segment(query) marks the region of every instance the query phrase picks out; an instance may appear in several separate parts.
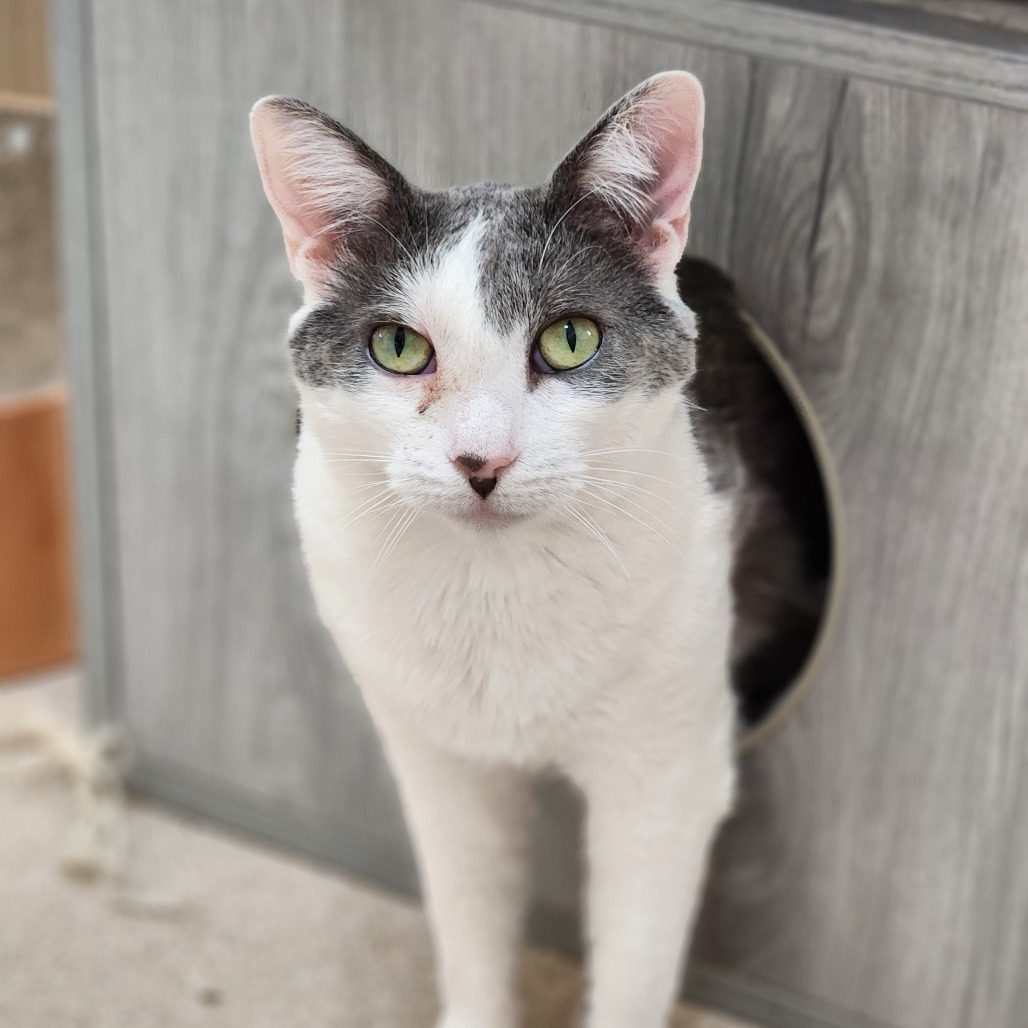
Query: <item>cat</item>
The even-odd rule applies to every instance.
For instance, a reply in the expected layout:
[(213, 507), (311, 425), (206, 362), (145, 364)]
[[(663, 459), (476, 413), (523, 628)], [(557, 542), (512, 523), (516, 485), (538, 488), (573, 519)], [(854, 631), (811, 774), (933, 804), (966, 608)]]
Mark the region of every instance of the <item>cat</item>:
[[(727, 342), (746, 329), (727, 281), (703, 263), (682, 258), (701, 158), (704, 103), (700, 82), (686, 72), (664, 72), (645, 81), (613, 105), (539, 188), (482, 185), (432, 193), (417, 188), (348, 129), (302, 101), (268, 96), (251, 113), (252, 140), (267, 197), (281, 224), (289, 263), (304, 297), (289, 326), (289, 344), (302, 415), (294, 480), (295, 511), (316, 606), (363, 694), (397, 781), (416, 852), (438, 965), (442, 1028), (513, 1028), (519, 1017), (515, 983), (524, 902), (531, 776), (555, 768), (576, 785), (587, 803), (588, 1028), (659, 1028), (670, 1016), (713, 837), (734, 803), (736, 710), (732, 675), (748, 661), (755, 681), (776, 620), (812, 633), (804, 582), (801, 524), (778, 494), (780, 467), (751, 475), (732, 407), (738, 361), (706, 358), (698, 344), (697, 307)], [(744, 605), (737, 596), (754, 574), (781, 600)], [(759, 532), (778, 557), (764, 563), (746, 549)]]

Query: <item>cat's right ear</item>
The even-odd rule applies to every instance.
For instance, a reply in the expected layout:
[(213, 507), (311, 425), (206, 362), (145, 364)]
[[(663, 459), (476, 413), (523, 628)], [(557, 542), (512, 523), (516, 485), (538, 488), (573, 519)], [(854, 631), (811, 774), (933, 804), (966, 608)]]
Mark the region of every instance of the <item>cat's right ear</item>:
[(562, 218), (583, 203), (582, 216), (591, 216), (583, 201), (591, 198), (614, 216), (643, 255), (655, 276), (670, 292), (678, 294), (673, 273), (686, 245), (692, 199), (701, 163), (704, 110), (703, 90), (697, 77), (682, 71), (668, 71), (654, 76), (640, 84), (610, 108), (555, 171), (550, 188), (566, 207)]
[(402, 176), (353, 133), (312, 106), (298, 100), (273, 96), (257, 101), (250, 114), (251, 137), (266, 195), (279, 220), (292, 273), (303, 284), (306, 300), (321, 294), (331, 279), (332, 268), (347, 258), (347, 234), (360, 224), (373, 220), (391, 193), (403, 183)]

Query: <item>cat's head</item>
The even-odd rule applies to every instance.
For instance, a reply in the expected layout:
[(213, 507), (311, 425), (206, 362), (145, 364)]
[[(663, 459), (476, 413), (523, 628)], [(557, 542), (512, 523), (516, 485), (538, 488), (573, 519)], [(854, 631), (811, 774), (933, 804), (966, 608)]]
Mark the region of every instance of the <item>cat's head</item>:
[(396, 498), (474, 526), (501, 525), (565, 506), (583, 487), (597, 454), (634, 447), (671, 418), (693, 368), (695, 319), (678, 297), (674, 272), (685, 244), (701, 153), (703, 98), (699, 81), (684, 72), (667, 72), (645, 81), (611, 108), (539, 188), (483, 185), (431, 193), (417, 188), (346, 128), (303, 102), (271, 96), (257, 103), (251, 117), (253, 140), (267, 196), (281, 223), (291, 269), (304, 288), (304, 305), (292, 319), (290, 345), (306, 422), (339, 474), (381, 474)]

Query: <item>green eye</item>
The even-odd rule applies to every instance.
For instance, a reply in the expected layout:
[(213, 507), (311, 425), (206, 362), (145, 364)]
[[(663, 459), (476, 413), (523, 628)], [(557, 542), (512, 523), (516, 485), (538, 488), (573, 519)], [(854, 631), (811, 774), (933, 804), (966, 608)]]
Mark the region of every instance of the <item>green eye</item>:
[(537, 370), (564, 371), (581, 366), (597, 353), (601, 339), (600, 328), (592, 321), (586, 318), (574, 317), (554, 322), (543, 330), (535, 347), (545, 367), (539, 367), (539, 361), (533, 362)]
[(407, 375), (415, 375), (425, 371), (434, 358), (434, 349), (426, 338), (406, 326), (395, 324), (386, 324), (374, 330), (369, 343), (369, 350), (374, 361), (385, 369), (396, 374)]

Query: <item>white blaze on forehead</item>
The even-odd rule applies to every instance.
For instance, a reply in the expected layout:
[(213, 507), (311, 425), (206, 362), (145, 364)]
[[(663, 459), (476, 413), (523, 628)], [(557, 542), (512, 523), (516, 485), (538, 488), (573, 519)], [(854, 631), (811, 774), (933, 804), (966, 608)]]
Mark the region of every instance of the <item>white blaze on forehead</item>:
[(480, 213), (452, 245), (426, 259), (422, 265), (401, 274), (399, 303), (406, 323), (429, 338), (435, 348), (440, 386), (439, 395), (450, 414), (453, 452), (465, 452), (487, 457), (509, 454), (514, 448), (518, 411), (527, 386), (527, 325), (503, 334), (487, 319), (480, 286), (482, 273), (481, 242), (487, 220)]
[(439, 367), (447, 389), (467, 385), (482, 378), (491, 379), (502, 373), (505, 358), (513, 357), (519, 364), (523, 363), (510, 339), (491, 326), (486, 315), (480, 285), (482, 266), (480, 244), (486, 225), (486, 218), (480, 214), (468, 226), (460, 237), (448, 247), (433, 254), (413, 269), (404, 270), (400, 278), (397, 300), (408, 324), (428, 337), (436, 350)]

